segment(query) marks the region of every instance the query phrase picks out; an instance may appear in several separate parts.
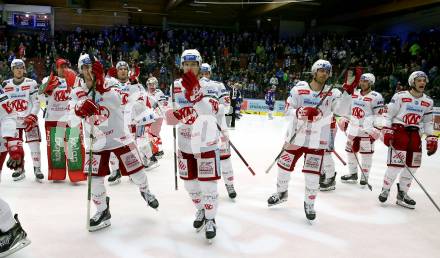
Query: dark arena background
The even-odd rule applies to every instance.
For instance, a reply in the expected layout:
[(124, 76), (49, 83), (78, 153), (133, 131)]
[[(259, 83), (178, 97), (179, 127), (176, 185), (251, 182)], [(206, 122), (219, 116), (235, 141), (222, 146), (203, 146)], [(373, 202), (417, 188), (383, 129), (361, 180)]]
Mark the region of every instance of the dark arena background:
[[(440, 184), (439, 153), (427, 156), (427, 138), (440, 136), (440, 0), (298, 0), (286, 1), (136, 0), (0, 0), (0, 79), (3, 91), (8, 94), (8, 79), (13, 78), (13, 60), (20, 59), (24, 61), (25, 77), (36, 80), (40, 110), (36, 116), (40, 139), (42, 180), (36, 180), (34, 150), (24, 141), (24, 178), (16, 181), (5, 161), (7, 144), (2, 141), (0, 148), (4, 164), (0, 171), (0, 198), (9, 204), (13, 214), (19, 214), (20, 222), (32, 244), (9, 257), (36, 258), (240, 257), (328, 257), (385, 258), (440, 257)], [(422, 71), (427, 82), (424, 92), (430, 100), (429, 116), (411, 120), (413, 124), (428, 124), (434, 128), (432, 136), (423, 126), (417, 129), (422, 150), (417, 159), (422, 165), (411, 177), (409, 194), (417, 203), (414, 210), (398, 206), (400, 190), (393, 184), (386, 202), (379, 201), (390, 156), (397, 160), (400, 156), (391, 154), (394, 150), (383, 143), (386, 132), (382, 123), (375, 141), (368, 181), (372, 189), (358, 184), (345, 184), (340, 177), (349, 174), (350, 166), (366, 166), (364, 162), (350, 163), (350, 150), (346, 151), (347, 135), (339, 127), (332, 139), (335, 176), (328, 191), (318, 191), (316, 199), (316, 220), (309, 224), (304, 213), (304, 192), (308, 190), (301, 167), (311, 165), (301, 156), (291, 174), (288, 201), (273, 207), (268, 207), (268, 199), (279, 187), (280, 160), (268, 173), (264, 173), (280, 152), (298, 114), (288, 114), (293, 92), (303, 81), (310, 83), (316, 79), (312, 66), (319, 58), (331, 62), (331, 74), (326, 83), (343, 92), (347, 84), (357, 80), (356, 71), (374, 74), (373, 90), (382, 95), (385, 116), (397, 93), (408, 94), (416, 87), (410, 87), (409, 76), (416, 71)], [(75, 182), (65, 179), (49, 179), (49, 164), (54, 158), (46, 117), (50, 104), (47, 92), (41, 91), (59, 67), (58, 59), (65, 59), (64, 66), (79, 75), (84, 61), (78, 62), (83, 54), (102, 64), (107, 80), (112, 69), (119, 69), (118, 62), (125, 61), (130, 75), (147, 91), (152, 77), (157, 78), (157, 88), (164, 94), (156, 106), (147, 103), (148, 109), (161, 114), (160, 135), (151, 132), (146, 139), (153, 152), (143, 167), (148, 178), (148, 187), (161, 204), (157, 211), (150, 208), (139, 194), (137, 181), (124, 176), (119, 184), (110, 184), (105, 177), (106, 193), (111, 199), (112, 226), (91, 233), (85, 222), (95, 214), (95, 198), (92, 203), (88, 191), (93, 185), (85, 179)], [(225, 127), (220, 128), (219, 141), (230, 140), (232, 173), (218, 180), (217, 236), (207, 244), (204, 230), (197, 232), (193, 227), (195, 199), (188, 198), (188, 184), (178, 178), (177, 169), (183, 169), (180, 151), (176, 153), (175, 128), (165, 121), (167, 110), (175, 107), (172, 82), (184, 76), (181, 63), (187, 61), (182, 54), (187, 49), (197, 49), (204, 63), (210, 64), (210, 79), (222, 83), (232, 106), (226, 112)], [(0, 258), (8, 236), (2, 229), (2, 220), (6, 215), (0, 204)], [(82, 123), (76, 126), (82, 141), (88, 142), (90, 138)], [(82, 159), (78, 164), (87, 175), (89, 168), (81, 141)], [(236, 196), (231, 197), (227, 181), (234, 181)], [(285, 151), (280, 158), (287, 162), (292, 157)], [(77, 113), (76, 106), (69, 106), (65, 112)], [(215, 166), (219, 169), (225, 165), (219, 161)], [(110, 157), (109, 172), (114, 173)], [(403, 167), (411, 171), (412, 167), (407, 164)]]

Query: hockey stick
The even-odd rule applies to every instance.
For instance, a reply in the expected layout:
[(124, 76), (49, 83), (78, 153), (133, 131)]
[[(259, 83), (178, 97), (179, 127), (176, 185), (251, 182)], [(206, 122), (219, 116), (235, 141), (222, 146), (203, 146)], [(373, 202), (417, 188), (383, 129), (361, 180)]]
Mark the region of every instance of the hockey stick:
[[(422, 184), (415, 176), (408, 167), (401, 156), (399, 155), (397, 155), (400, 160), (404, 165), (405, 168), (417, 183), (419, 186), (423, 191), (429, 199), (433, 205), (434, 205), (438, 212), (440, 212), (440, 208), (427, 191)], [(393, 146), (392, 147), (392, 142), (391, 140), (389, 147), (390, 147), (392, 151), (397, 152)]]
[[(335, 82), (335, 83), (333, 83), (330, 88), (326, 93), (323, 98), (322, 97), (320, 101), (315, 107), (315, 109), (317, 109), (322, 105), (324, 101), (333, 89), (335, 85), (336, 82), (340, 80), (347, 70), (350, 63), (351, 58), (349, 54), (347, 60), (347, 63), (345, 68), (343, 71), (338, 77)], [(267, 175), (285, 150), (284, 147), (282, 149), (266, 170)], [(297, 134), (297, 132), (302, 130), (307, 123), (305, 122), (298, 128), (289, 140), (289, 144), (291, 144), (294, 139), (296, 138)], [(325, 85), (325, 82), (323, 86), (319, 95), (321, 95)]]
[[(353, 145), (352, 148), (352, 152), (356, 160), (358, 166), (359, 166), (362, 176), (366, 181), (367, 187), (368, 187), (371, 192), (372, 190), (372, 186), (369, 184), (368, 179), (365, 174), (363, 169), (358, 158), (357, 153), (356, 154), (353, 150)], [(344, 131), (344, 133), (348, 139), (348, 135), (346, 131)]]
[(337, 150), (332, 150), (332, 152), (340, 161), (345, 167), (347, 164), (343, 159), (336, 151)]
[[(239, 157), (247, 168), (248, 168), (252, 175), (254, 176), (256, 175), (255, 173), (248, 163), (235, 146), (229, 139), (229, 141), (228, 139), (230, 145), (234, 150)], [(220, 126), (217, 123), (217, 129), (221, 132), (224, 137), (225, 135)]]
[[(94, 130), (94, 126), (95, 118), (93, 114), (91, 117), (91, 125), (89, 137), (90, 141), (89, 152), (89, 166), (87, 176), (87, 184), (88, 188), (87, 195), (87, 230), (90, 231), (90, 224), (91, 196), (91, 190), (92, 178), (93, 150), (93, 146)], [(96, 96), (96, 81), (97, 80), (93, 79), (91, 91), (92, 93), (92, 98), (93, 102), (95, 102)], [(94, 57), (90, 52), (89, 57), (91, 59), (92, 63), (92, 65), (95, 60)]]
[[(177, 156), (176, 139), (177, 135), (176, 130), (176, 125), (173, 125), (173, 138), (174, 158), (174, 173), (175, 189), (177, 192), (178, 188), (177, 167)], [(174, 70), (174, 65), (172, 66), (171, 75), (172, 83), (171, 88), (172, 108), (174, 112), (176, 110), (175, 99), (175, 95), (174, 91), (175, 87), (174, 82), (174, 74), (173, 76)]]

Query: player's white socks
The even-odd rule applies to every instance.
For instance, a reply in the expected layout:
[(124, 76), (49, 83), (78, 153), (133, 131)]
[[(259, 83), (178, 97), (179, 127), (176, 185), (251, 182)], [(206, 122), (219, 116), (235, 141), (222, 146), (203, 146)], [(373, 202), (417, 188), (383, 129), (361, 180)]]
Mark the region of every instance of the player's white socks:
[(93, 201), (96, 206), (97, 212), (101, 212), (105, 210), (107, 208), (106, 199), (106, 189), (104, 183), (104, 177), (99, 177), (93, 176), (92, 179), (91, 192), (91, 196)]
[(349, 171), (350, 174), (357, 174), (358, 170), (358, 165), (356, 159), (355, 154), (351, 152), (347, 152), (347, 159)]
[(33, 162), (33, 166), (36, 167), (41, 167), (41, 157), (40, 146), (40, 142), (30, 142), (32, 143), (28, 143), (31, 151), (31, 155)]
[(335, 176), (335, 164), (332, 155), (332, 153), (327, 151), (324, 153), (323, 166), (324, 173), (326, 177), (327, 178), (331, 178)]
[(365, 174), (366, 179), (368, 179), (370, 170), (372, 165), (372, 158), (373, 154), (361, 154), (362, 162), (361, 160), (361, 164), (363, 171), (364, 176)]
[(1, 197), (0, 200), (0, 231), (5, 232), (11, 229), (15, 224), (16, 223), (14, 218), (9, 206)]
[(304, 201), (308, 204), (314, 204), (318, 190), (319, 190), (319, 175), (308, 173), (304, 173), (305, 181), (305, 192)]
[(291, 174), (291, 172), (290, 172), (279, 167), (278, 167), (277, 186), (277, 192), (280, 193), (285, 191), (288, 190), (288, 185), (290, 180)]
[(110, 172), (111, 172), (113, 176), (119, 168), (119, 161), (114, 153), (111, 153), (110, 156), (109, 164), (110, 166)]
[(129, 175), (129, 177), (132, 181), (134, 183), (138, 186), (140, 191), (143, 192), (148, 192), (149, 189), (147, 176), (143, 170), (141, 170), (133, 174)]
[(399, 173), (404, 168), (398, 167), (388, 166), (384, 177), (383, 188), (386, 189), (390, 189), (394, 181)]
[(221, 160), (221, 168), (222, 176), (226, 185), (233, 185), (234, 180), (234, 176), (232, 166), (231, 160), (232, 159), (228, 158), (224, 160)]
[(206, 220), (207, 219), (215, 219), (216, 213), (217, 213), (218, 203), (217, 181), (199, 181), (200, 188), (202, 193), (202, 197), (205, 213)]
[[(403, 192), (407, 193), (411, 185), (413, 178), (409, 172), (405, 169), (401, 172), (399, 180), (400, 191), (401, 189)], [(414, 176), (418, 168), (409, 168)]]
[(183, 180), (185, 189), (188, 192), (191, 199), (197, 210), (199, 210), (203, 209), (203, 204), (201, 198), (201, 191), (200, 186), (198, 180)]

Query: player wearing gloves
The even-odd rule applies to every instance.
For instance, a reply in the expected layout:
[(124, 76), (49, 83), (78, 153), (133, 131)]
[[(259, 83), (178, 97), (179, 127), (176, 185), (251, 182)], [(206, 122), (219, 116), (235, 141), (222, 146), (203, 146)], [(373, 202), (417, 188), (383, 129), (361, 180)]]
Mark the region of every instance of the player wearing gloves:
[[(91, 195), (97, 210), (95, 215), (90, 220), (90, 231), (94, 231), (110, 225), (110, 218), (109, 201), (104, 184), (104, 177), (109, 174), (109, 160), (111, 153), (115, 154), (118, 160), (122, 176), (128, 176), (139, 188), (141, 195), (150, 207), (156, 209), (159, 205), (158, 201), (150, 191), (147, 179), (139, 152), (135, 145), (135, 141), (128, 129), (128, 125), (124, 121), (124, 110), (128, 109), (136, 111), (135, 121), (152, 119), (152, 114), (142, 105), (135, 105), (139, 102), (130, 99), (138, 100), (139, 95), (126, 95), (117, 86), (118, 81), (112, 78), (105, 78), (102, 64), (98, 60), (92, 63), (88, 55), (82, 55), (79, 61), (82, 65), (82, 73), (84, 77), (72, 91), (72, 106), (76, 115), (84, 119), (85, 136), (89, 136), (93, 125), (93, 139), (86, 140), (86, 161), (84, 166), (85, 174), (92, 167), (92, 174)], [(94, 89), (96, 94), (93, 99)]]
[(356, 90), (352, 95), (351, 112), (347, 118), (341, 117), (338, 122), (339, 128), (347, 134), (347, 141), (345, 149), (347, 153), (349, 173), (341, 177), (341, 182), (356, 183), (358, 179), (358, 166), (355, 154), (359, 153), (361, 158), (360, 165), (362, 168), (360, 184), (363, 186), (367, 184), (370, 171), (372, 164), (372, 158), (374, 151), (374, 143), (380, 134), (381, 120), (380, 122), (384, 108), (384, 100), (381, 94), (372, 90), (375, 82), (375, 76), (370, 73), (361, 74), (360, 85), (360, 89)]
[(217, 128), (219, 104), (218, 100), (212, 96), (205, 96), (203, 88), (206, 87), (211, 88), (213, 82), (207, 80), (199, 79), (202, 60), (199, 52), (193, 49), (183, 51), (181, 58), (181, 67), (184, 73), (181, 79), (176, 80), (173, 85), (174, 93), (175, 108), (166, 111), (166, 119), (168, 124), (177, 124), (178, 158), (178, 165), (180, 177), (184, 182), (184, 186), (193, 202), (196, 208), (196, 218), (192, 224), (199, 232), (205, 224), (205, 235), (209, 242), (216, 236), (216, 224), (215, 217), (217, 213), (218, 200), (217, 181), (220, 177), (219, 171), (220, 155), (218, 150), (219, 138), (219, 132)]
[(438, 138), (434, 135), (433, 126), (433, 100), (424, 93), (428, 78), (424, 72), (420, 71), (415, 71), (409, 77), (408, 82), (410, 90), (396, 93), (387, 106), (387, 111), (385, 114), (385, 124), (382, 130), (382, 138), (386, 146), (389, 146), (388, 154), (387, 169), (385, 173), (383, 186), (378, 200), (383, 203), (387, 200), (392, 184), (400, 173), (399, 182), (397, 185), (398, 190), (397, 197), (397, 204), (407, 208), (414, 209), (416, 202), (407, 194), (413, 178), (409, 172), (405, 169), (405, 165), (414, 175), (421, 165), (422, 155), (422, 150), (421, 133), (426, 134), (426, 147), (428, 156), (432, 155), (436, 152), (438, 144)]
[[(35, 80), (24, 77), (25, 69), (25, 63), (20, 59), (14, 59), (11, 63), (11, 68), (13, 75), (12, 79), (5, 80), (2, 84), (3, 91), (9, 98), (9, 105), (17, 115), (17, 124), (18, 136), (21, 140), (25, 136), (26, 141), (29, 145), (33, 162), (34, 172), (36, 180), (40, 182), (45, 178), (41, 170), (41, 157), (40, 148), (41, 136), (38, 124), (38, 113), (40, 109), (38, 95), (38, 86)], [(17, 167), (17, 168), (12, 175), (14, 181), (22, 180), (25, 176), (24, 167)]]
[(348, 84), (344, 84), (345, 92), (341, 95), (340, 91), (325, 84), (327, 80), (332, 74), (332, 66), (327, 60), (318, 60), (312, 66), (312, 70), (313, 78), (310, 84), (295, 86), (290, 93), (290, 97), (289, 110), (285, 113), (292, 114), (289, 129), (287, 133), (286, 141), (283, 152), (278, 160), (277, 192), (268, 198), (268, 206), (275, 205), (286, 201), (288, 196), (288, 185), (290, 178), (292, 172), (298, 159), (304, 154), (304, 163), (303, 170), (305, 181), (304, 208), (307, 219), (310, 221), (314, 220), (316, 216), (314, 205), (319, 187), (319, 181), (323, 163), (324, 152), (328, 148), (329, 144), (330, 126), (332, 121), (333, 113), (344, 115), (348, 113), (348, 108), (356, 83)]

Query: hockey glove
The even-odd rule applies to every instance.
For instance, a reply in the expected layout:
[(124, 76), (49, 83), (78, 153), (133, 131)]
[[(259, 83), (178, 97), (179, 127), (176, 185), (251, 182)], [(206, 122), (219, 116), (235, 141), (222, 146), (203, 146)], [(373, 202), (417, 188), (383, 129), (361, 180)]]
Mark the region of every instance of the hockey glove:
[(10, 158), (7, 163), (7, 167), (11, 169), (11, 170), (15, 170), (21, 167), (24, 161), (24, 157), (23, 144), (21, 139), (15, 138), (7, 138), (7, 149), (10, 156)]
[(438, 137), (433, 135), (428, 135), (430, 136), (427, 136), (425, 140), (426, 140), (426, 144), (427, 154), (429, 156), (433, 155), (436, 151), (438, 146)]
[(313, 122), (317, 121), (322, 118), (322, 113), (320, 109), (319, 108), (311, 107), (301, 107), (296, 110), (296, 115), (299, 120), (307, 121), (309, 122)]
[(75, 107), (75, 114), (80, 117), (86, 117), (94, 115), (99, 113), (99, 108), (95, 102), (94, 102), (90, 99), (83, 99), (78, 102)]
[(391, 142), (394, 138), (394, 130), (391, 128), (387, 127), (383, 127), (381, 131), (382, 139), (385, 145), (389, 147)]
[(349, 120), (348, 119), (344, 117), (340, 117), (340, 118), (337, 123), (339, 128), (344, 132), (346, 131), (349, 123)]
[(24, 118), (24, 122), (23, 123), (25, 126), (25, 131), (28, 132), (34, 127), (38, 125), (38, 118), (37, 116), (33, 114), (30, 114)]

